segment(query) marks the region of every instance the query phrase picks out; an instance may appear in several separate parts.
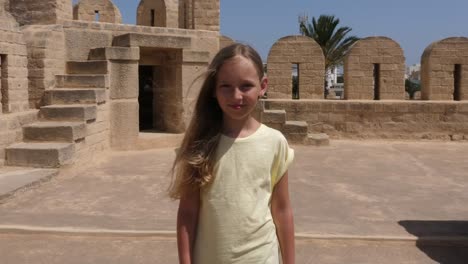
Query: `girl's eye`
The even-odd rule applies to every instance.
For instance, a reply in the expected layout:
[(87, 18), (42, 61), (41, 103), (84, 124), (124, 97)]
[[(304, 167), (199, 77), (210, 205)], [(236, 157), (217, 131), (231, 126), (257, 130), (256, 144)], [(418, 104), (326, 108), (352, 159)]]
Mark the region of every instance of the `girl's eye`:
[(253, 84), (249, 83), (248, 84), (244, 84), (240, 87), (242, 91), (247, 91), (253, 88), (254, 86)]

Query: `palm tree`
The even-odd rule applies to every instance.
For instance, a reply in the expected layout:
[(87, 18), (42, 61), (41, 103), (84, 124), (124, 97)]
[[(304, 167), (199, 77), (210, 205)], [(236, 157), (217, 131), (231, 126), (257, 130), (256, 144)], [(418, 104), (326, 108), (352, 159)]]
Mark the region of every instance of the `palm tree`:
[(325, 68), (326, 76), (330, 70), (337, 66), (342, 65), (344, 57), (350, 48), (359, 38), (355, 36), (346, 36), (352, 29), (349, 27), (338, 27), (340, 20), (332, 15), (322, 15), (316, 20), (314, 16), (312, 19), (312, 23), (308, 23), (306, 15), (299, 17), (300, 31), (303, 35), (313, 38), (321, 47), (325, 58)]

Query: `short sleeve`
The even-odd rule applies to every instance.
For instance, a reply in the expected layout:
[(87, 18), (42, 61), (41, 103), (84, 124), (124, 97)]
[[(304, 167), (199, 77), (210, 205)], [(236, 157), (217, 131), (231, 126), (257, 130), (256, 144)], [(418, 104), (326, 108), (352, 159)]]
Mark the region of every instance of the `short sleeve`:
[(275, 157), (272, 168), (272, 173), (271, 178), (272, 182), (271, 186), (273, 190), (273, 188), (285, 173), (294, 159), (294, 150), (290, 148), (286, 139), (282, 136), (277, 148)]

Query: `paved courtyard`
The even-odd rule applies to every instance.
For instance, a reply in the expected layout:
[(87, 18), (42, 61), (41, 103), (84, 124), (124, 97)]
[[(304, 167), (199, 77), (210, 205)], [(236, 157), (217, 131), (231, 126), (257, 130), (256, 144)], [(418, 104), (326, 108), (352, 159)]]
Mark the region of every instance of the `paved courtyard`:
[[(468, 143), (431, 142), (334, 141), (331, 146), (322, 148), (295, 146), (296, 159), (290, 170), (290, 187), (295, 216), (298, 263), (468, 263), (468, 161)], [(0, 201), (0, 256), (9, 263), (177, 263), (174, 235), (177, 203), (167, 198), (166, 191), (170, 180), (169, 171), (175, 153), (173, 148), (135, 152), (115, 152), (107, 154), (95, 163), (73, 171), (65, 170), (48, 182), (17, 192), (14, 196)]]

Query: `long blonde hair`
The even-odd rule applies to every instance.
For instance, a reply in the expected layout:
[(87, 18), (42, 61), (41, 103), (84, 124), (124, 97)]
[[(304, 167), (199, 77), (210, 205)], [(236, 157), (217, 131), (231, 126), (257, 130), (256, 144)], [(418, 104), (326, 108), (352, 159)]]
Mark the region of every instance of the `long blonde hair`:
[(205, 75), (206, 76), (200, 90), (191, 121), (186, 131), (184, 138), (172, 167), (173, 180), (169, 189), (169, 196), (175, 199), (179, 199), (184, 192), (202, 187), (210, 183), (214, 179), (213, 172), (216, 160), (215, 159), (216, 151), (220, 138), (223, 120), (223, 113), (214, 95), (219, 70), (226, 61), (236, 56), (242, 56), (252, 61), (257, 71), (260, 81), (264, 76), (263, 65), (262, 60), (258, 53), (251, 47), (245, 44), (235, 43), (220, 50), (215, 56), (209, 66)]

